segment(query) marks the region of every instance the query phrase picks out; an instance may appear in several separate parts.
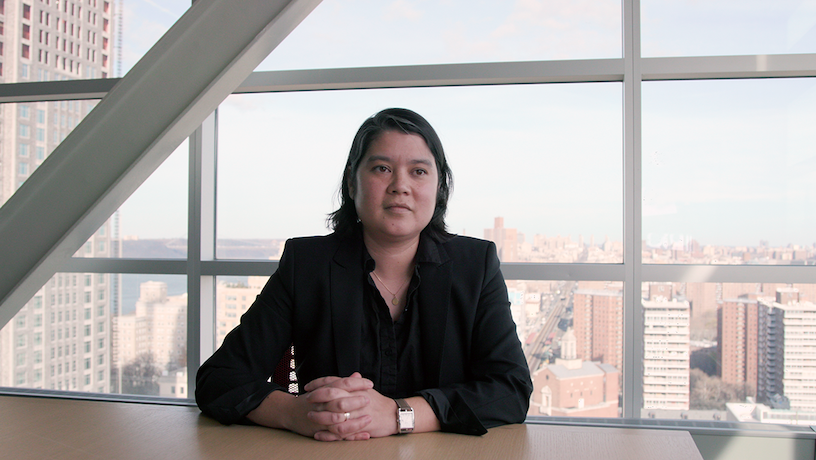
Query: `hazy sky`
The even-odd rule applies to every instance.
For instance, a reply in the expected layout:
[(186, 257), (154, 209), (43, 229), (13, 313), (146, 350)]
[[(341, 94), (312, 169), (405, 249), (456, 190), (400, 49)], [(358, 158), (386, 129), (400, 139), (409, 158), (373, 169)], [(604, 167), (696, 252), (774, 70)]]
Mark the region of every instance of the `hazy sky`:
[[(424, 115), (438, 130), (453, 168), (455, 185), (448, 221), (451, 231), (479, 236), (497, 215), (530, 238), (536, 234), (622, 239), (622, 86), (618, 83), (322, 92), (231, 96), (220, 108), (218, 235), (224, 238), (276, 238), (325, 233), (324, 218), (337, 205), (333, 200), (352, 136), (364, 118), (388, 106), (406, 106)], [(643, 235), (653, 241), (690, 236), (705, 244), (756, 245), (761, 238), (775, 245), (816, 243), (816, 129), (816, 90), (812, 79), (646, 83), (643, 87)], [(326, 0), (260, 65), (259, 70), (514, 60), (620, 58), (620, 4), (612, 1), (550, 1)], [(656, 56), (816, 52), (816, 1), (642, 1), (643, 55)], [(186, 233), (186, 149), (185, 145), (122, 207), (122, 234), (145, 237), (183, 237)], [(124, 62), (126, 72), (187, 7), (189, 1), (125, 1)]]

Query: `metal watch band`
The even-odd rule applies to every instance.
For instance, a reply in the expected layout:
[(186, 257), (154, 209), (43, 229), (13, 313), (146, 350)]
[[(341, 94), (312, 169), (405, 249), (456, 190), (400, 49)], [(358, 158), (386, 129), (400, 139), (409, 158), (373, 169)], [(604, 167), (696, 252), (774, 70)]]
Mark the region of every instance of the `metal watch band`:
[(398, 429), (400, 434), (411, 433), (414, 429), (414, 412), (412, 407), (403, 399), (395, 399), (398, 406), (397, 413)]

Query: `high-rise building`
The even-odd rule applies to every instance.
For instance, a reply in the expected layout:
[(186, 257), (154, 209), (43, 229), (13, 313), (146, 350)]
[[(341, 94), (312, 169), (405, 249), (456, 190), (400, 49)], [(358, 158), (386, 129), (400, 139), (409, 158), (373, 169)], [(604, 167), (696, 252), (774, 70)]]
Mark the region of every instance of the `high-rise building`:
[(216, 348), (221, 345), (226, 335), (240, 323), (240, 318), (249, 308), (268, 280), (268, 277), (258, 276), (249, 276), (247, 284), (237, 283), (229, 283), (219, 282), (216, 287), (216, 304), (218, 307), (216, 310)]
[(494, 220), (494, 228), (484, 230), (484, 235), (485, 239), (493, 241), (496, 245), (499, 258), (502, 262), (514, 262), (518, 261), (518, 236), (517, 229), (504, 227), (504, 217), (496, 217)]
[(688, 410), (690, 391), (690, 368), (689, 305), (688, 301), (681, 301), (675, 298), (657, 297), (642, 301), (644, 316), (644, 360), (643, 395), (644, 409)]
[(186, 365), (187, 315), (187, 294), (167, 296), (167, 283), (148, 280), (140, 285), (140, 296), (134, 312), (113, 319), (119, 333), (119, 346), (116, 352), (118, 362), (125, 366), (147, 353), (152, 355), (153, 363), (161, 370), (169, 368), (176, 369)]
[(718, 312), (718, 346), (720, 359), (721, 377), (724, 383), (744, 385), (746, 396), (756, 396), (759, 335), (759, 311), (756, 296), (743, 295), (736, 299), (724, 300)]
[(586, 285), (592, 285), (583, 281), (578, 283), (579, 288), (575, 291), (573, 299), (573, 325), (575, 333), (577, 346), (577, 356), (581, 359), (587, 361), (595, 361), (612, 365), (619, 370), (623, 370), (623, 295), (621, 283), (608, 283), (605, 289), (581, 289)]
[[(61, 273), (49, 280), (0, 332), (0, 386), (103, 392), (110, 392), (112, 330), (110, 317), (119, 306), (120, 284), (118, 275), (100, 274)], [(108, 77), (111, 69), (113, 3), (107, 0), (0, 0), (0, 83), (47, 81)], [(0, 205), (7, 200), (95, 105), (95, 101), (52, 101), (48, 102), (24, 102), (0, 105)], [(115, 216), (100, 228), (75, 255), (79, 257), (120, 257), (118, 220)]]
[(799, 300), (795, 289), (777, 289), (776, 302), (768, 298), (758, 298), (759, 309), (758, 380), (758, 399), (762, 402), (767, 402), (776, 408), (816, 412), (816, 389), (813, 384), (816, 379), (816, 304)]

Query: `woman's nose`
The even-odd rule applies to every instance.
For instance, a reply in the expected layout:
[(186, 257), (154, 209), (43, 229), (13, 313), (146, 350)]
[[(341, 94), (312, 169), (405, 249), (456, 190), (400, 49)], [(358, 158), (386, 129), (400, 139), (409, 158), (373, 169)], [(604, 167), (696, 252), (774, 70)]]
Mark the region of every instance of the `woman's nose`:
[(389, 187), (389, 193), (403, 193), (408, 190), (407, 185), (407, 179), (404, 173), (397, 171), (396, 170), (392, 176), (391, 184), (390, 182)]

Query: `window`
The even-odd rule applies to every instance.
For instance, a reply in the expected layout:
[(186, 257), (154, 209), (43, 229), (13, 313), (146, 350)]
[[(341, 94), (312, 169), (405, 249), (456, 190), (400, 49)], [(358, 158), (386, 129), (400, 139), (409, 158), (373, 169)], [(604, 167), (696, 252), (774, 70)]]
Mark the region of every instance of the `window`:
[(22, 7), (23, 17), (25, 19), (30, 20), (31, 18), (31, 6), (27, 4), (24, 3)]
[(27, 24), (23, 24), (22, 29), (22, 38), (28, 40), (30, 40), (31, 36), (31, 28), (32, 27)]
[(29, 153), (29, 145), (27, 144), (19, 144), (18, 146), (18, 150), (19, 156), (24, 157), (28, 157)]
[[(801, 53), (814, 53), (812, 33), (785, 3), (744, 6), (740, 15), (716, 16), (722, 1), (670, 5), (642, 0), (642, 24), (620, 25), (620, 5), (599, 3), (597, 17), (576, 25), (559, 16), (563, 36), (520, 12), (526, 2), (506, 2), (497, 18), (518, 18), (516, 31), (492, 26), (489, 31), (531, 38), (513, 50), (505, 40), (492, 41), (474, 34), (479, 4), (456, 16), (463, 29), (441, 28), (439, 37), (412, 39), (417, 48), (395, 46), (393, 41), (371, 44), (337, 15), (358, 20), (354, 9), (339, 10), (329, 2), (322, 3), (261, 66), (263, 70), (415, 65), (419, 75), (450, 72), (455, 78), (441, 88), (430, 77), (411, 88), (345, 90), (350, 83), (319, 70), (328, 91), (287, 92), (269, 82), (270, 94), (233, 95), (219, 108), (216, 222), (172, 223), (176, 216), (186, 216), (188, 193), (201, 194), (197, 185), (186, 186), (187, 151), (168, 160), (123, 207), (123, 220), (149, 228), (168, 221), (168, 234), (117, 239), (111, 226), (104, 248), (111, 256), (155, 243), (164, 259), (195, 257), (182, 241), (156, 243), (168, 235), (184, 235), (188, 228), (217, 227), (216, 261), (208, 261), (208, 273), (269, 273), (286, 237), (326, 232), (323, 221), (345, 157), (341, 153), (361, 119), (387, 104), (407, 105), (428, 116), (442, 135), (456, 175), (456, 190), (447, 219), (454, 232), (501, 240), (504, 270), (521, 339), (543, 382), (553, 381), (543, 370), (570, 329), (591, 362), (594, 346), (606, 349), (601, 360), (628, 377), (619, 381), (620, 413), (627, 417), (694, 417), (695, 403), (711, 402), (725, 421), (726, 404), (741, 398), (734, 386), (731, 397), (701, 402), (698, 388), (709, 383), (721, 388), (759, 379), (745, 376), (748, 366), (744, 326), (766, 296), (764, 321), (802, 313), (775, 299), (795, 289), (806, 303), (816, 255), (809, 229), (816, 228), (813, 214), (801, 211), (816, 208), (811, 178), (814, 114), (814, 72)], [(280, 200), (268, 203), (271, 215), (290, 215), (286, 221), (245, 213), (238, 205), (250, 195), (289, 196), (303, 184), (280, 173), (274, 181), (246, 180), (258, 170), (290, 171), (314, 165), (299, 160), (295, 152), (325, 152), (315, 187), (326, 187), (291, 213)], [(187, 290), (186, 268), (172, 274), (122, 275), (123, 298), (119, 300), (112, 275), (102, 302), (92, 302), (94, 286), (87, 280), (84, 301), (124, 322), (140, 297), (139, 287), (154, 275), (180, 278), (176, 292), (170, 281), (165, 298), (181, 297)], [(225, 290), (254, 289), (254, 281), (229, 275), (208, 278), (216, 293), (215, 337), (224, 337), (247, 306), (235, 299), (255, 294), (218, 298)], [(720, 323), (729, 335), (734, 357), (723, 369), (735, 383), (712, 380), (710, 364), (723, 356), (714, 346)], [(400, 80), (359, 68), (361, 78), (351, 86), (400, 86)], [(644, 71), (634, 84), (605, 70), (610, 62)], [(643, 56), (622, 57), (623, 37), (636, 29)], [(331, 32), (331, 22), (344, 25), (335, 42), (311, 53), (309, 43)], [(576, 409), (591, 407), (597, 387), (572, 393)], [(796, 71), (795, 79), (774, 68), (774, 59), (783, 53)], [(535, 327), (548, 324), (541, 312), (560, 309), (551, 331), (540, 336)], [(536, 401), (534, 416), (553, 411), (552, 396)], [(502, 160), (486, 164), (473, 159), (482, 148)], [(739, 54), (769, 65), (741, 69)], [(103, 32), (101, 64), (110, 66), (108, 37)], [(247, 168), (252, 152), (262, 152), (263, 168)], [(516, 70), (528, 64), (550, 66), (546, 72)], [(406, 50), (402, 53), (373, 53), (370, 46)], [(415, 21), (375, 27), (416, 29)], [(767, 28), (757, 25), (767, 11), (776, 19)], [(104, 252), (91, 243), (77, 257)], [(163, 261), (149, 264), (152, 271), (172, 270)], [(230, 240), (253, 240), (253, 252)], [(792, 265), (804, 274), (784, 279)], [(162, 207), (177, 197), (181, 204), (167, 211)], [(96, 43), (96, 35), (86, 28), (87, 44)], [(642, 182), (628, 183), (634, 173), (642, 174)], [(635, 133), (641, 137), (637, 146), (627, 144)], [(140, 219), (130, 214), (143, 201)], [(63, 127), (73, 126), (77, 120), (62, 118)], [(467, 71), (445, 63), (468, 63)], [(96, 55), (86, 47), (86, 58), (96, 61)], [(621, 350), (628, 346), (639, 350), (629, 355)], [(320, 209), (311, 216), (297, 209)], [(474, 80), (498, 84), (472, 86)], [(349, 46), (356, 39), (369, 47)], [(789, 357), (806, 351), (790, 348)], [(541, 358), (531, 346), (541, 345)], [(718, 320), (718, 311), (731, 321)]]
[(22, 124), (20, 125), (19, 126), (19, 133), (20, 137), (22, 137), (26, 138), (30, 137), (30, 127), (27, 125)]

